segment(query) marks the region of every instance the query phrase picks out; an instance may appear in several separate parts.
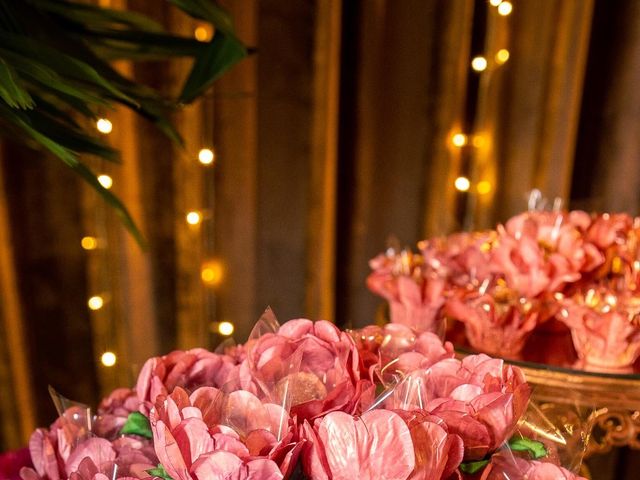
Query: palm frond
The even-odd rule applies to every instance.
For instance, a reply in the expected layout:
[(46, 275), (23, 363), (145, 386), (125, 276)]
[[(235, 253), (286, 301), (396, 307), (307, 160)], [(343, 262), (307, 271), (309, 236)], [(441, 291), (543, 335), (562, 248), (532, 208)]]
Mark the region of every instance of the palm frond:
[[(47, 151), (71, 168), (88, 183), (117, 211), (125, 226), (142, 246), (143, 237), (122, 202), (99, 183), (95, 175), (80, 159), (85, 154), (113, 161), (118, 161), (118, 153), (97, 137), (75, 117), (97, 118), (97, 112), (120, 104), (132, 109), (155, 124), (159, 130), (180, 145), (183, 141), (168, 119), (168, 114), (180, 105), (194, 100), (228, 69), (247, 55), (247, 48), (235, 37), (231, 17), (212, 0), (165, 0), (193, 18), (210, 23), (215, 34), (209, 43), (169, 33), (160, 24), (142, 14), (99, 7), (74, 0), (0, 0), (0, 133), (34, 148)], [(193, 58), (193, 65), (187, 76), (178, 98), (165, 98), (157, 91), (123, 76), (108, 63), (116, 59), (135, 60), (162, 60), (175, 56)]]

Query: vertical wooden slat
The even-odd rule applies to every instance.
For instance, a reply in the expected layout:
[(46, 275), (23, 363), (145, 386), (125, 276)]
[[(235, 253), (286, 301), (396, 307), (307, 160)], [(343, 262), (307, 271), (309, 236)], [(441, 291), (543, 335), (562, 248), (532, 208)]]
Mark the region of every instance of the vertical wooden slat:
[[(215, 242), (218, 247), (218, 253), (225, 265), (225, 276), (219, 290), (218, 305), (219, 319), (233, 322), (236, 327), (235, 337), (243, 342), (256, 320), (260, 308), (255, 306), (256, 274), (256, 251), (258, 247), (256, 242), (257, 202), (257, 101), (256, 97), (257, 81), (257, 59), (255, 55), (244, 60), (223, 76), (216, 85), (215, 118), (215, 145), (217, 153), (216, 174), (216, 209), (214, 213), (216, 224)], [(256, 0), (236, 0), (228, 4), (228, 8), (235, 22), (237, 36), (250, 46), (257, 45), (257, 14), (258, 4)]]
[[(7, 350), (7, 360), (0, 368), (3, 372), (2, 377), (10, 381), (3, 385), (0, 406), (3, 410), (0, 416), (2, 420), (6, 447), (15, 448), (26, 442), (31, 432), (35, 427), (35, 410), (30, 379), (30, 368), (25, 338), (25, 328), (20, 299), (11, 234), (11, 228), (8, 215), (8, 200), (6, 196), (4, 172), (0, 164), (0, 290), (2, 297), (0, 304), (0, 315), (2, 322), (3, 345)], [(16, 411), (10, 410), (11, 405)]]
[(307, 234), (307, 260), (306, 315), (310, 318), (334, 319), (335, 313), (336, 196), (337, 192), (338, 116), (340, 89), (340, 63), (342, 0), (318, 0), (316, 4), (316, 20), (314, 42), (313, 110), (311, 148), (311, 177), (309, 211)]

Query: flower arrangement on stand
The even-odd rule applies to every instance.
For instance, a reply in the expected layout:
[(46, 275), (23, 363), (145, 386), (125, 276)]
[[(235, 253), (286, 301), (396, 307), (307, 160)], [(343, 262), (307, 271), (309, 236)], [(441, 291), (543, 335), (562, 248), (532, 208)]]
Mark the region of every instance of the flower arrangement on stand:
[[(420, 331), (433, 331), (433, 325), (442, 325), (447, 317), (464, 325), (466, 341), (474, 350), (519, 361), (532, 352), (547, 362), (593, 371), (616, 373), (632, 372), (634, 363), (640, 356), (640, 298), (638, 291), (640, 268), (640, 217), (635, 219), (625, 214), (588, 214), (582, 211), (528, 211), (512, 218), (492, 231), (454, 234), (448, 237), (422, 241), (419, 245), (420, 253), (389, 251), (370, 260), (372, 271), (367, 282), (371, 290), (389, 300), (391, 307), (391, 321), (411, 326)], [(550, 332), (545, 341), (562, 341), (562, 332), (569, 332), (576, 352), (568, 357), (553, 357), (554, 352), (567, 350), (547, 348), (536, 344), (536, 336)], [(406, 312), (429, 309), (434, 314), (426, 320), (417, 314), (399, 318), (392, 306), (399, 298)], [(406, 283), (413, 283), (413, 290), (426, 291), (424, 284), (438, 285), (440, 296), (401, 294), (412, 290)], [(414, 274), (417, 267), (406, 269), (407, 259), (419, 267), (420, 275)]]
[(581, 479), (558, 464), (555, 445), (544, 432), (543, 424), (535, 432), (522, 422), (531, 391), (520, 369), (483, 354), (455, 359), (452, 345), (430, 332), (419, 332), (405, 325), (370, 326), (356, 331), (342, 331), (329, 322), (298, 319), (279, 325), (268, 309), (245, 344), (220, 353), (203, 350), (178, 351), (146, 361), (134, 389), (118, 388), (93, 412), (85, 406), (57, 398), (60, 416), (48, 429), (36, 429), (29, 443), (30, 462), (19, 471), (22, 480), (100, 480), (160, 478), (165, 480), (280, 479), (430, 479)]

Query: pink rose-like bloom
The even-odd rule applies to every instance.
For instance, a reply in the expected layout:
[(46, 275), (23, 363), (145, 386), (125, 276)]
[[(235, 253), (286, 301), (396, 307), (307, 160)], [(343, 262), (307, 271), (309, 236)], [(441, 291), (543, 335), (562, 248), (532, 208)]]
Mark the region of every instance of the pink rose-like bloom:
[(528, 480), (586, 480), (585, 478), (577, 475), (554, 463), (525, 459), (515, 456), (507, 456), (503, 454), (493, 456), (491, 462), (485, 469), (480, 480), (513, 480), (517, 479)]
[(411, 327), (418, 331), (429, 331), (436, 332), (440, 330), (441, 319), (440, 312), (444, 303), (444, 289), (446, 285), (446, 279), (439, 276), (424, 265), (419, 254), (404, 253), (389, 255), (383, 254), (376, 257), (369, 262), (373, 271), (367, 279), (367, 285), (370, 290), (386, 299), (389, 303), (391, 321)]
[(65, 415), (52, 424), (50, 430), (38, 429), (32, 434), (29, 443), (29, 449), (34, 468), (22, 468), (21, 477), (25, 480), (45, 479), (52, 480), (66, 479), (77, 480), (101, 480), (105, 478), (145, 478), (150, 476), (145, 472), (156, 466), (158, 461), (149, 440), (124, 436), (112, 442), (104, 438), (93, 436), (83, 427), (73, 423), (74, 415), (81, 415), (75, 407), (66, 411)]
[(408, 411), (399, 410), (394, 411), (405, 420), (410, 430), (415, 452), (416, 465), (411, 480), (424, 480), (447, 479), (455, 472), (463, 459), (464, 453), (464, 447), (462, 439), (457, 435), (448, 433), (448, 429), (445, 422), (438, 417), (426, 414), (422, 411)]
[[(236, 391), (225, 396), (213, 387), (201, 387), (189, 396), (180, 388), (176, 388), (170, 396), (158, 398), (150, 416), (156, 454), (168, 474), (175, 480), (216, 480), (237, 479), (274, 480), (284, 478), (277, 463), (267, 457), (278, 450), (281, 442), (277, 438), (283, 425), (288, 427), (289, 421), (287, 415), (279, 405), (264, 404), (250, 392)], [(284, 464), (283, 469), (288, 470), (290, 465)], [(287, 462), (294, 461), (288, 456)], [(290, 439), (288, 434), (283, 441)]]
[(485, 232), (466, 232), (456, 233), (443, 238), (438, 238), (427, 241), (422, 241), (418, 244), (424, 259), (424, 263), (434, 270), (440, 278), (445, 278), (452, 285), (462, 287), (469, 285), (479, 285), (492, 276), (490, 265), (489, 251), (492, 243), (495, 239), (495, 231)]
[(523, 304), (516, 300), (504, 302), (500, 302), (494, 295), (485, 294), (478, 296), (469, 296), (463, 299), (453, 297), (448, 300), (446, 310), (449, 316), (464, 323), (466, 335), (469, 342), (474, 349), (494, 355), (511, 358), (519, 358), (527, 339), (538, 323), (539, 313), (528, 300)]
[(296, 416), (299, 422), (316, 417), (330, 411), (339, 410), (355, 413), (373, 401), (374, 386), (370, 381), (361, 379), (360, 361), (355, 342), (347, 333), (341, 331), (334, 325), (325, 321), (314, 322), (304, 319), (287, 321), (274, 333), (267, 333), (258, 338), (247, 353), (247, 358), (236, 370), (241, 388), (251, 390), (250, 381), (258, 383), (258, 394), (274, 403), (290, 405), (292, 416)]
[(227, 377), (235, 365), (234, 359), (226, 355), (215, 353), (199, 348), (186, 351), (175, 351), (160, 357), (154, 357), (146, 361), (138, 377), (136, 388), (138, 398), (141, 403), (140, 410), (147, 415), (156, 398), (161, 395), (169, 395), (177, 386), (192, 391), (201, 386), (209, 386), (219, 388), (227, 382)]
[(585, 236), (586, 240), (592, 243), (602, 250), (605, 250), (615, 244), (623, 242), (633, 225), (633, 219), (627, 214), (622, 213), (616, 214), (611, 214), (605, 213), (596, 217), (587, 230)]
[(397, 373), (406, 373), (420, 368), (425, 369), (440, 360), (447, 358), (453, 358), (455, 354), (453, 346), (450, 342), (444, 342), (436, 335), (430, 332), (423, 332), (418, 334), (410, 328), (400, 324), (387, 324), (383, 327), (369, 326), (350, 332), (355, 340), (360, 356), (363, 360), (364, 369), (372, 380), (379, 376), (385, 384), (385, 377)]
[(527, 212), (512, 218), (504, 226), (498, 226), (498, 239), (492, 250), (492, 259), (495, 273), (504, 275), (508, 286), (519, 294), (528, 298), (533, 298), (545, 292), (558, 292), (566, 285), (578, 281), (581, 277), (581, 273), (591, 271), (603, 263), (604, 257), (597, 247), (584, 239), (582, 233), (569, 220), (567, 214), (551, 212)]
[(395, 480), (405, 480), (410, 476), (416, 465), (413, 443), (409, 427), (399, 415), (389, 410), (372, 410), (357, 418), (343, 412), (332, 412), (315, 422), (313, 430), (306, 423), (305, 428), (309, 445), (303, 456), (304, 473), (315, 480), (376, 480), (380, 479)]
[(593, 308), (567, 301), (564, 308), (558, 318), (570, 327), (574, 346), (578, 354), (582, 368), (593, 371), (620, 373), (633, 373), (633, 364), (640, 356), (640, 325), (636, 314), (631, 311), (625, 311), (624, 300), (619, 298), (619, 307), (606, 311), (599, 311)]
[(463, 439), (465, 448), (465, 460), (475, 460), (483, 458), (486, 454), (496, 449), (510, 437), (526, 407), (531, 392), (520, 369), (505, 364), (502, 360), (496, 359), (481, 354), (468, 356), (461, 361), (456, 359), (445, 359), (434, 364), (428, 370), (415, 372), (407, 377), (394, 395), (394, 407), (406, 410), (423, 409), (445, 421), (449, 433), (458, 435)]

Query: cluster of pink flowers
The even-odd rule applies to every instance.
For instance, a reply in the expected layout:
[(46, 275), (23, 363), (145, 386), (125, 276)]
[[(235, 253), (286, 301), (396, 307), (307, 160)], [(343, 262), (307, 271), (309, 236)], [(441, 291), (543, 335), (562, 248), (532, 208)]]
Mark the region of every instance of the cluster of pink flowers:
[(463, 323), (467, 342), (474, 349), (491, 354), (520, 359), (532, 352), (537, 360), (542, 356), (535, 342), (564, 339), (574, 340), (575, 353), (565, 358), (546, 358), (550, 362), (603, 371), (632, 371), (632, 365), (640, 354), (640, 303), (636, 300), (640, 282), (640, 219), (623, 214), (590, 215), (581, 211), (559, 212), (533, 211), (515, 216), (492, 231), (454, 234), (448, 237), (419, 242), (420, 253), (388, 251), (371, 260), (372, 271), (367, 282), (370, 289), (389, 301), (391, 321), (425, 331), (442, 332), (444, 319), (449, 318)]
[(35, 431), (29, 444), (33, 468), (22, 468), (22, 480), (100, 480), (162, 478), (175, 480), (272, 479), (372, 480), (504, 478), (579, 479), (545, 454), (537, 455), (508, 447), (529, 400), (529, 388), (520, 369), (482, 354), (455, 359), (452, 345), (427, 332), (420, 333), (400, 324), (343, 332), (328, 322), (297, 319), (279, 326), (272, 321), (261, 321), (246, 344), (229, 355), (199, 349), (152, 358), (142, 368), (135, 389), (118, 389), (103, 401), (96, 414), (76, 405), (66, 409), (50, 428)]

